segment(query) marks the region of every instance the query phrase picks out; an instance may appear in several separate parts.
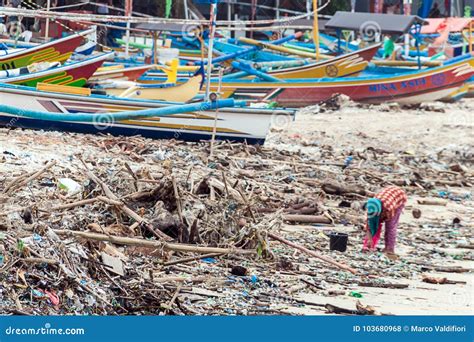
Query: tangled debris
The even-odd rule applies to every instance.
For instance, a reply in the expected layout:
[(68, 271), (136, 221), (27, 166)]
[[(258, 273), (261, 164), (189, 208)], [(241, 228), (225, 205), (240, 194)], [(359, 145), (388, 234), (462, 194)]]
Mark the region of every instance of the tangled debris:
[[(453, 260), (472, 260), (472, 183), (472, 148), (463, 150), (454, 146), (429, 155), (369, 146), (362, 149), (320, 143), (299, 143), (313, 148), (311, 153), (301, 149), (285, 149), (224, 142), (215, 143), (211, 159), (208, 143), (187, 143), (176, 141), (154, 141), (138, 137), (127, 138), (24, 131), (9, 131), (15, 142), (1, 149), (0, 164), (0, 314), (50, 315), (87, 314), (154, 314), (188, 315), (199, 314), (309, 314), (321, 313), (370, 315), (390, 313), (380, 303), (368, 301), (370, 289), (389, 291), (407, 291), (418, 286), (464, 283), (443, 277), (428, 276), (427, 272), (466, 273), (472, 270), (455, 264)], [(385, 185), (401, 185), (413, 199), (405, 213), (415, 218), (402, 223), (399, 244), (411, 250), (394, 261), (381, 253), (365, 254), (360, 251), (364, 220), (361, 203)], [(349, 233), (349, 247), (345, 253), (329, 250), (328, 234), (334, 231)], [(452, 205), (456, 217), (429, 218), (426, 208)], [(340, 297), (352, 300), (351, 306), (333, 301)], [(285, 143), (298, 144), (294, 136)], [(448, 253), (449, 249), (458, 249), (462, 253)]]

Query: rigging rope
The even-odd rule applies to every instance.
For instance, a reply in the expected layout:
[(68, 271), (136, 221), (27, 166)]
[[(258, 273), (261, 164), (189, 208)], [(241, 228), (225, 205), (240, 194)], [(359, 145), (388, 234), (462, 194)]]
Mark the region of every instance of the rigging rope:
[[(60, 12), (41, 10), (35, 10), (19, 8), (0, 7), (0, 14), (18, 16), (43, 18), (78, 21), (90, 21), (99, 22), (142, 23), (165, 24), (174, 24), (207, 26), (209, 20), (183, 19), (160, 18), (148, 17), (134, 17), (78, 13)], [(253, 25), (269, 25), (280, 24), (280, 26), (268, 26), (274, 29), (279, 28), (284, 28), (290, 25), (295, 21), (301, 19), (314, 15), (315, 11), (295, 16), (276, 19), (256, 20), (248, 21), (220, 20), (215, 22), (218, 28), (224, 30), (253, 30), (247, 26)], [(326, 7), (332, 0), (329, 0), (317, 10), (320, 11)], [(228, 25), (237, 24), (244, 27), (233, 28)], [(261, 31), (262, 27), (252, 29)]]

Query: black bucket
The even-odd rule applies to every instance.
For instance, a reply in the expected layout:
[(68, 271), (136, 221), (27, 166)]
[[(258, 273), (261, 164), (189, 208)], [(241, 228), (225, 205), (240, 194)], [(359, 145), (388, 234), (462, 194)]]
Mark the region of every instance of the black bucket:
[(347, 248), (348, 236), (349, 235), (344, 233), (340, 233), (332, 232), (334, 233), (330, 233), (330, 250), (336, 250), (341, 252), (345, 252)]

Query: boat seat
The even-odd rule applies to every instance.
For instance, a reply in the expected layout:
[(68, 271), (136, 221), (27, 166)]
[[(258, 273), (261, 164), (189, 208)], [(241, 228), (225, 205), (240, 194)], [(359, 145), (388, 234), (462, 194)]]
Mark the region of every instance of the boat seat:
[(91, 94), (91, 89), (89, 88), (84, 88), (69, 86), (53, 84), (45, 83), (38, 83), (36, 87), (37, 90), (42, 91), (70, 94), (88, 96), (92, 95)]

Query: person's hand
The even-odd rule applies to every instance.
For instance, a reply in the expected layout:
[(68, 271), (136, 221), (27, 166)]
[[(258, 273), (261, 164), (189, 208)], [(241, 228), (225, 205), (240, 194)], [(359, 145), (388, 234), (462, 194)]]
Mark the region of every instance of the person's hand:
[(372, 249), (373, 247), (373, 243), (371, 234), (368, 231), (366, 235), (367, 245), (368, 249)]

